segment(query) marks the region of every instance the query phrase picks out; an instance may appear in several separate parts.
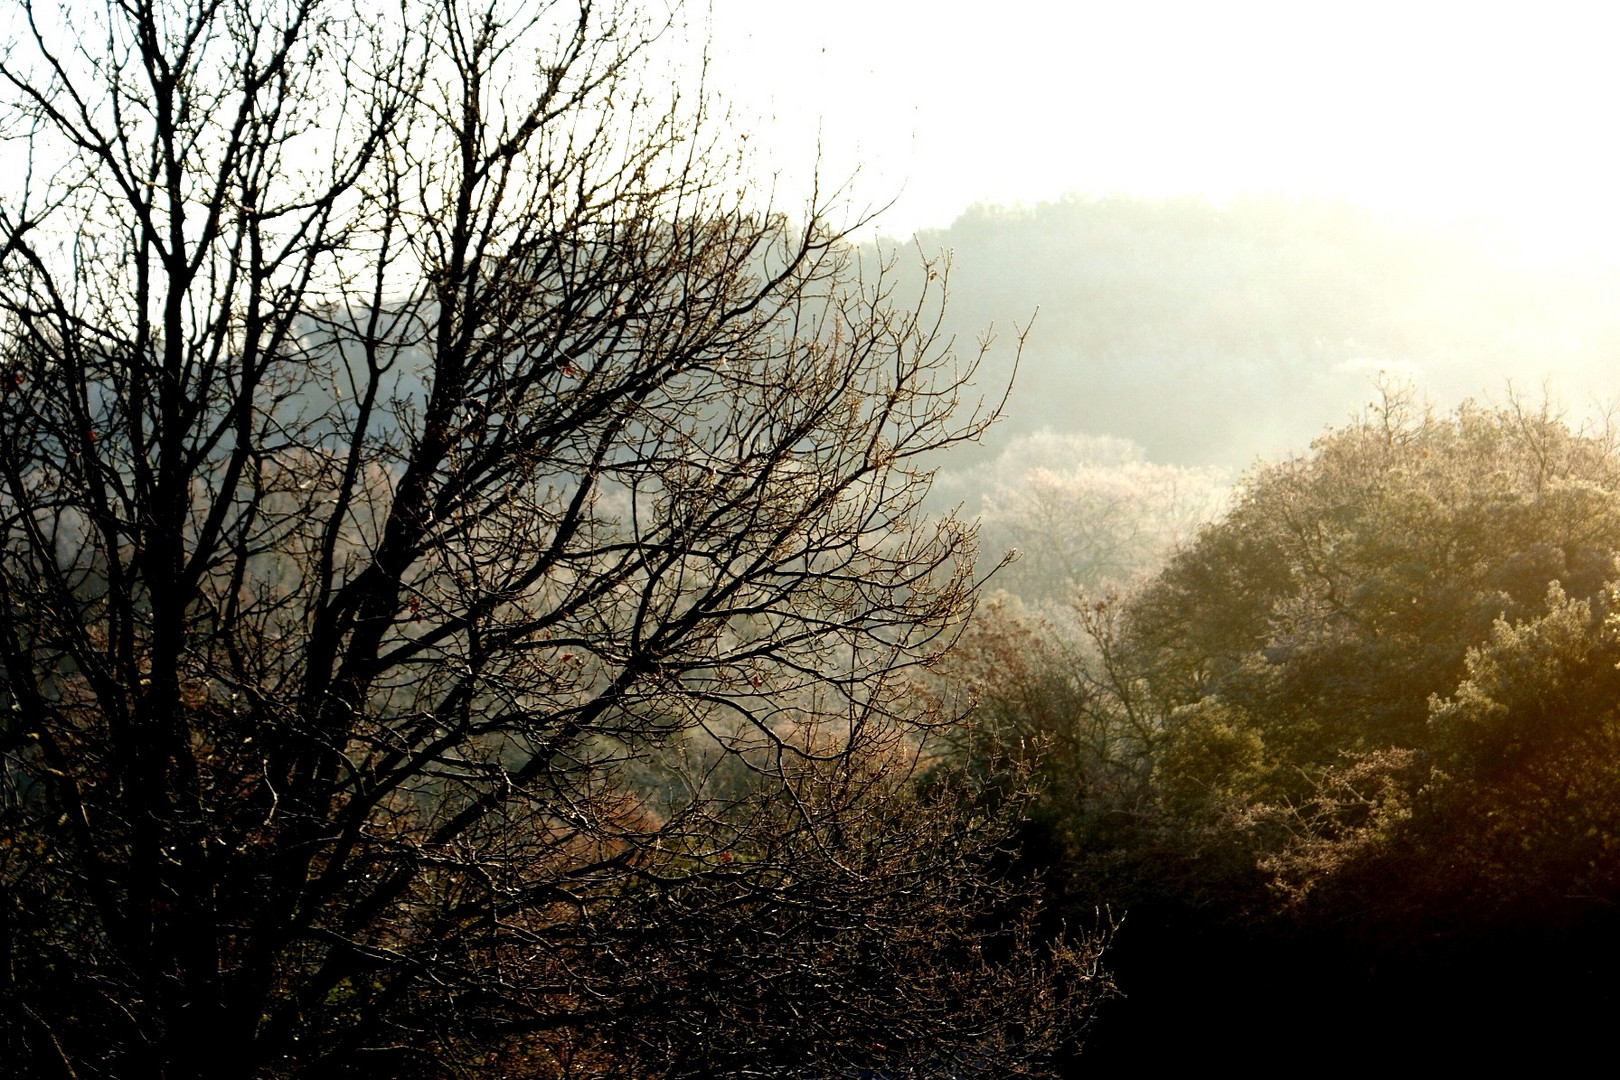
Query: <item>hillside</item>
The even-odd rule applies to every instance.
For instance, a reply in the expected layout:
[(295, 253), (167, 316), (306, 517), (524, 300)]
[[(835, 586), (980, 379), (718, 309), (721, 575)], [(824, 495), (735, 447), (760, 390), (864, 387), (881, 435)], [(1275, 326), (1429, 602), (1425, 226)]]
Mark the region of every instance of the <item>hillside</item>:
[[(1256, 199), (1223, 205), (1191, 199), (1074, 198), (1029, 209), (973, 208), (946, 229), (924, 231), (913, 240), (924, 253), (947, 251), (952, 259), (947, 327), (969, 344), (993, 324), (1004, 346), (1014, 327), (1035, 318), (1005, 421), (983, 449), (952, 458), (953, 471), (994, 456), (1010, 439), (1034, 431), (1121, 437), (1139, 443), (1152, 461), (1239, 469), (1304, 448), (1316, 435), (1366, 404), (1380, 371), (1411, 382), (1445, 408), (1471, 396), (1503, 397), (1509, 383), (1538, 394), (1544, 383), (1577, 413), (1620, 392), (1620, 275), (1613, 267), (1535, 259), (1481, 227), (1412, 225), (1343, 205)], [(1002, 347), (982, 375), (987, 390), (1008, 374), (1011, 350)]]

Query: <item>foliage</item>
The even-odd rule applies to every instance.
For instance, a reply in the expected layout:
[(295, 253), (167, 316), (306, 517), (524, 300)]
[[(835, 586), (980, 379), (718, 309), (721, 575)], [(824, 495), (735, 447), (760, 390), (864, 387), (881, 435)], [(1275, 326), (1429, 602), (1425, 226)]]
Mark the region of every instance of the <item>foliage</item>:
[[(1298, 898), (1347, 868), (1417, 844), (1431, 869), (1443, 848), (1452, 886), (1481, 867), (1462, 868), (1492, 845), (1470, 825), (1498, 816), (1503, 795), (1529, 782), (1522, 775), (1501, 787), (1481, 776), (1518, 772), (1507, 763), (1527, 753), (1541, 768), (1611, 771), (1605, 758), (1584, 759), (1579, 748), (1607, 707), (1600, 676), (1606, 590), (1620, 547), (1620, 471), (1608, 436), (1574, 433), (1545, 409), (1465, 407), (1449, 418), (1416, 409), (1404, 394), (1393, 393), (1361, 422), (1321, 439), (1310, 456), (1257, 472), (1229, 515), (1131, 602), (1129, 646), (1168, 705), (1159, 783), (1176, 813), (1210, 812), (1239, 800), (1242, 828), (1257, 832), (1284, 894)], [(1589, 805), (1573, 796), (1560, 809), (1520, 807), (1497, 822), (1525, 839), (1517, 861), (1522, 885), (1536, 875), (1529, 836), (1548, 815), (1571, 815), (1595, 828), (1611, 801)], [(1400, 875), (1408, 888), (1441, 887), (1431, 872)], [(1548, 841), (1573, 853), (1584, 845)]]
[(1450, 691), (1464, 675), (1468, 649), (1486, 638), (1496, 620), (1536, 617), (1546, 610), (1548, 581), (1581, 600), (1601, 592), (1620, 546), (1619, 472), (1608, 439), (1572, 433), (1554, 416), (1515, 405), (1496, 411), (1467, 405), (1450, 419), (1418, 411), (1396, 394), (1365, 419), (1320, 440), (1309, 457), (1260, 470), (1249, 482), (1226, 519), (1209, 529), (1130, 604), (1127, 634), (1142, 670), (1171, 708), (1213, 699), (1263, 738), (1279, 791), (1298, 790), (1287, 774), (1333, 764), (1342, 754), (1393, 746), (1433, 748), (1428, 696)]
[[(1255, 470), (1238, 489), (1230, 509), (1133, 592), (1080, 600), (1065, 616), (989, 606), (948, 667), (982, 699), (980, 720), (990, 728), (964, 755), (984, 760), (1039, 739), (1046, 847), (1058, 905), (1077, 917), (1103, 898), (1127, 912), (1111, 957), (1127, 999), (1115, 1027), (1102, 1024), (1104, 1060), (1124, 1062), (1166, 1018), (1217, 1033), (1263, 1006), (1284, 1026), (1330, 1015), (1377, 1027), (1399, 1001), (1422, 1002), (1462, 1030), (1490, 1027), (1531, 1008), (1516, 987), (1537, 985), (1549, 1015), (1605, 999), (1595, 963), (1620, 941), (1620, 718), (1620, 625), (1614, 589), (1620, 545), (1620, 458), (1608, 429), (1573, 430), (1547, 407), (1470, 405), (1441, 416), (1394, 389), (1358, 421), (1324, 435), (1306, 455)], [(1366, 1038), (1391, 1046), (1406, 1021)], [(1304, 1026), (1286, 1037), (1318, 1046)]]

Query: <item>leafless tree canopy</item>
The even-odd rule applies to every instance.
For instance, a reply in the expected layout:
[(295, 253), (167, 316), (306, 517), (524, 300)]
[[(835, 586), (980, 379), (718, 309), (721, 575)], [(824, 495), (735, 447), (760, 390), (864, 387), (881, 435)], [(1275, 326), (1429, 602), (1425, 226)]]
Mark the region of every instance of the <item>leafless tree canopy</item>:
[(601, 3), (406, 2), (388, 11), (303, 0), (120, 0), (18, 7), (3, 64), (6, 191), (0, 199), (0, 715), (4, 1054), (30, 1071), (65, 1075), (854, 1075), (849, 1069), (1021, 1072), (1070, 1028), (1097, 986), (1094, 950), (1038, 945), (1018, 899), (988, 871), (1001, 823), (972, 817), (949, 785), (922, 785), (908, 670), (938, 654), (972, 601), (972, 531), (917, 516), (922, 456), (978, 433), (988, 415), (956, 405), (973, 366), (938, 338), (938, 292), (896, 298), (886, 269), (856, 264), (818, 207), (799, 221), (758, 207), (701, 100), (657, 100), (643, 78), (668, 18)]

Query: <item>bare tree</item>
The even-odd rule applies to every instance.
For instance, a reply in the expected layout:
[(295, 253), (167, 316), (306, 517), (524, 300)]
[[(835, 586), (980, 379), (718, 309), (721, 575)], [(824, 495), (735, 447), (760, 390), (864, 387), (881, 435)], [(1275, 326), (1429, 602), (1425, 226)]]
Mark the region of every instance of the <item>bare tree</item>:
[(1039, 945), (1017, 891), (988, 872), (1005, 823), (969, 817), (959, 792), (916, 784), (919, 713), (905, 679), (941, 651), (973, 600), (971, 529), (918, 517), (923, 455), (979, 433), (989, 415), (952, 416), (972, 367), (938, 337), (936, 291), (897, 302), (887, 268), (859, 267), (818, 206), (801, 223), (751, 204), (745, 177), (699, 101), (655, 103), (641, 74), (665, 24), (611, 3), (406, 2), (386, 15), (309, 0), (146, 0), (50, 8), (24, 0), (1, 71), (11, 180), (0, 206), (0, 530), (0, 688), (5, 787), (0, 809), (0, 1010), (12, 1066), (59, 1075), (848, 1075), (846, 1069), (1024, 1072), (1071, 1030), (1098, 988), (1095, 945)]

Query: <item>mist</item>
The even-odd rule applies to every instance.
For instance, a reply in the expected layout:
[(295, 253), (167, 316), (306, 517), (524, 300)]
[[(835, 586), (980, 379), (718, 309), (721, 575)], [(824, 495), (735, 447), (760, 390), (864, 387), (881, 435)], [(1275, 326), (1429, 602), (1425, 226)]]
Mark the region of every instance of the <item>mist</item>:
[(1033, 430), (1122, 438), (1140, 444), (1149, 460), (1182, 466), (1242, 469), (1305, 449), (1326, 427), (1342, 423), (1370, 401), (1380, 380), (1409, 384), (1440, 409), (1468, 399), (1503, 400), (1511, 393), (1549, 396), (1576, 417), (1594, 416), (1620, 395), (1620, 270), (1596, 259), (1555, 259), (1533, 252), (1483, 223), (1439, 225), (1407, 220), (1341, 202), (1255, 197), (1228, 201), (1075, 196), (1029, 208), (974, 207), (947, 228), (919, 232), (915, 245), (952, 254), (946, 325), (966, 344), (992, 326), (1000, 344), (980, 380), (987, 389), (1010, 377), (1016, 328), (1030, 327), (1003, 423), (988, 439), (987, 456)]

